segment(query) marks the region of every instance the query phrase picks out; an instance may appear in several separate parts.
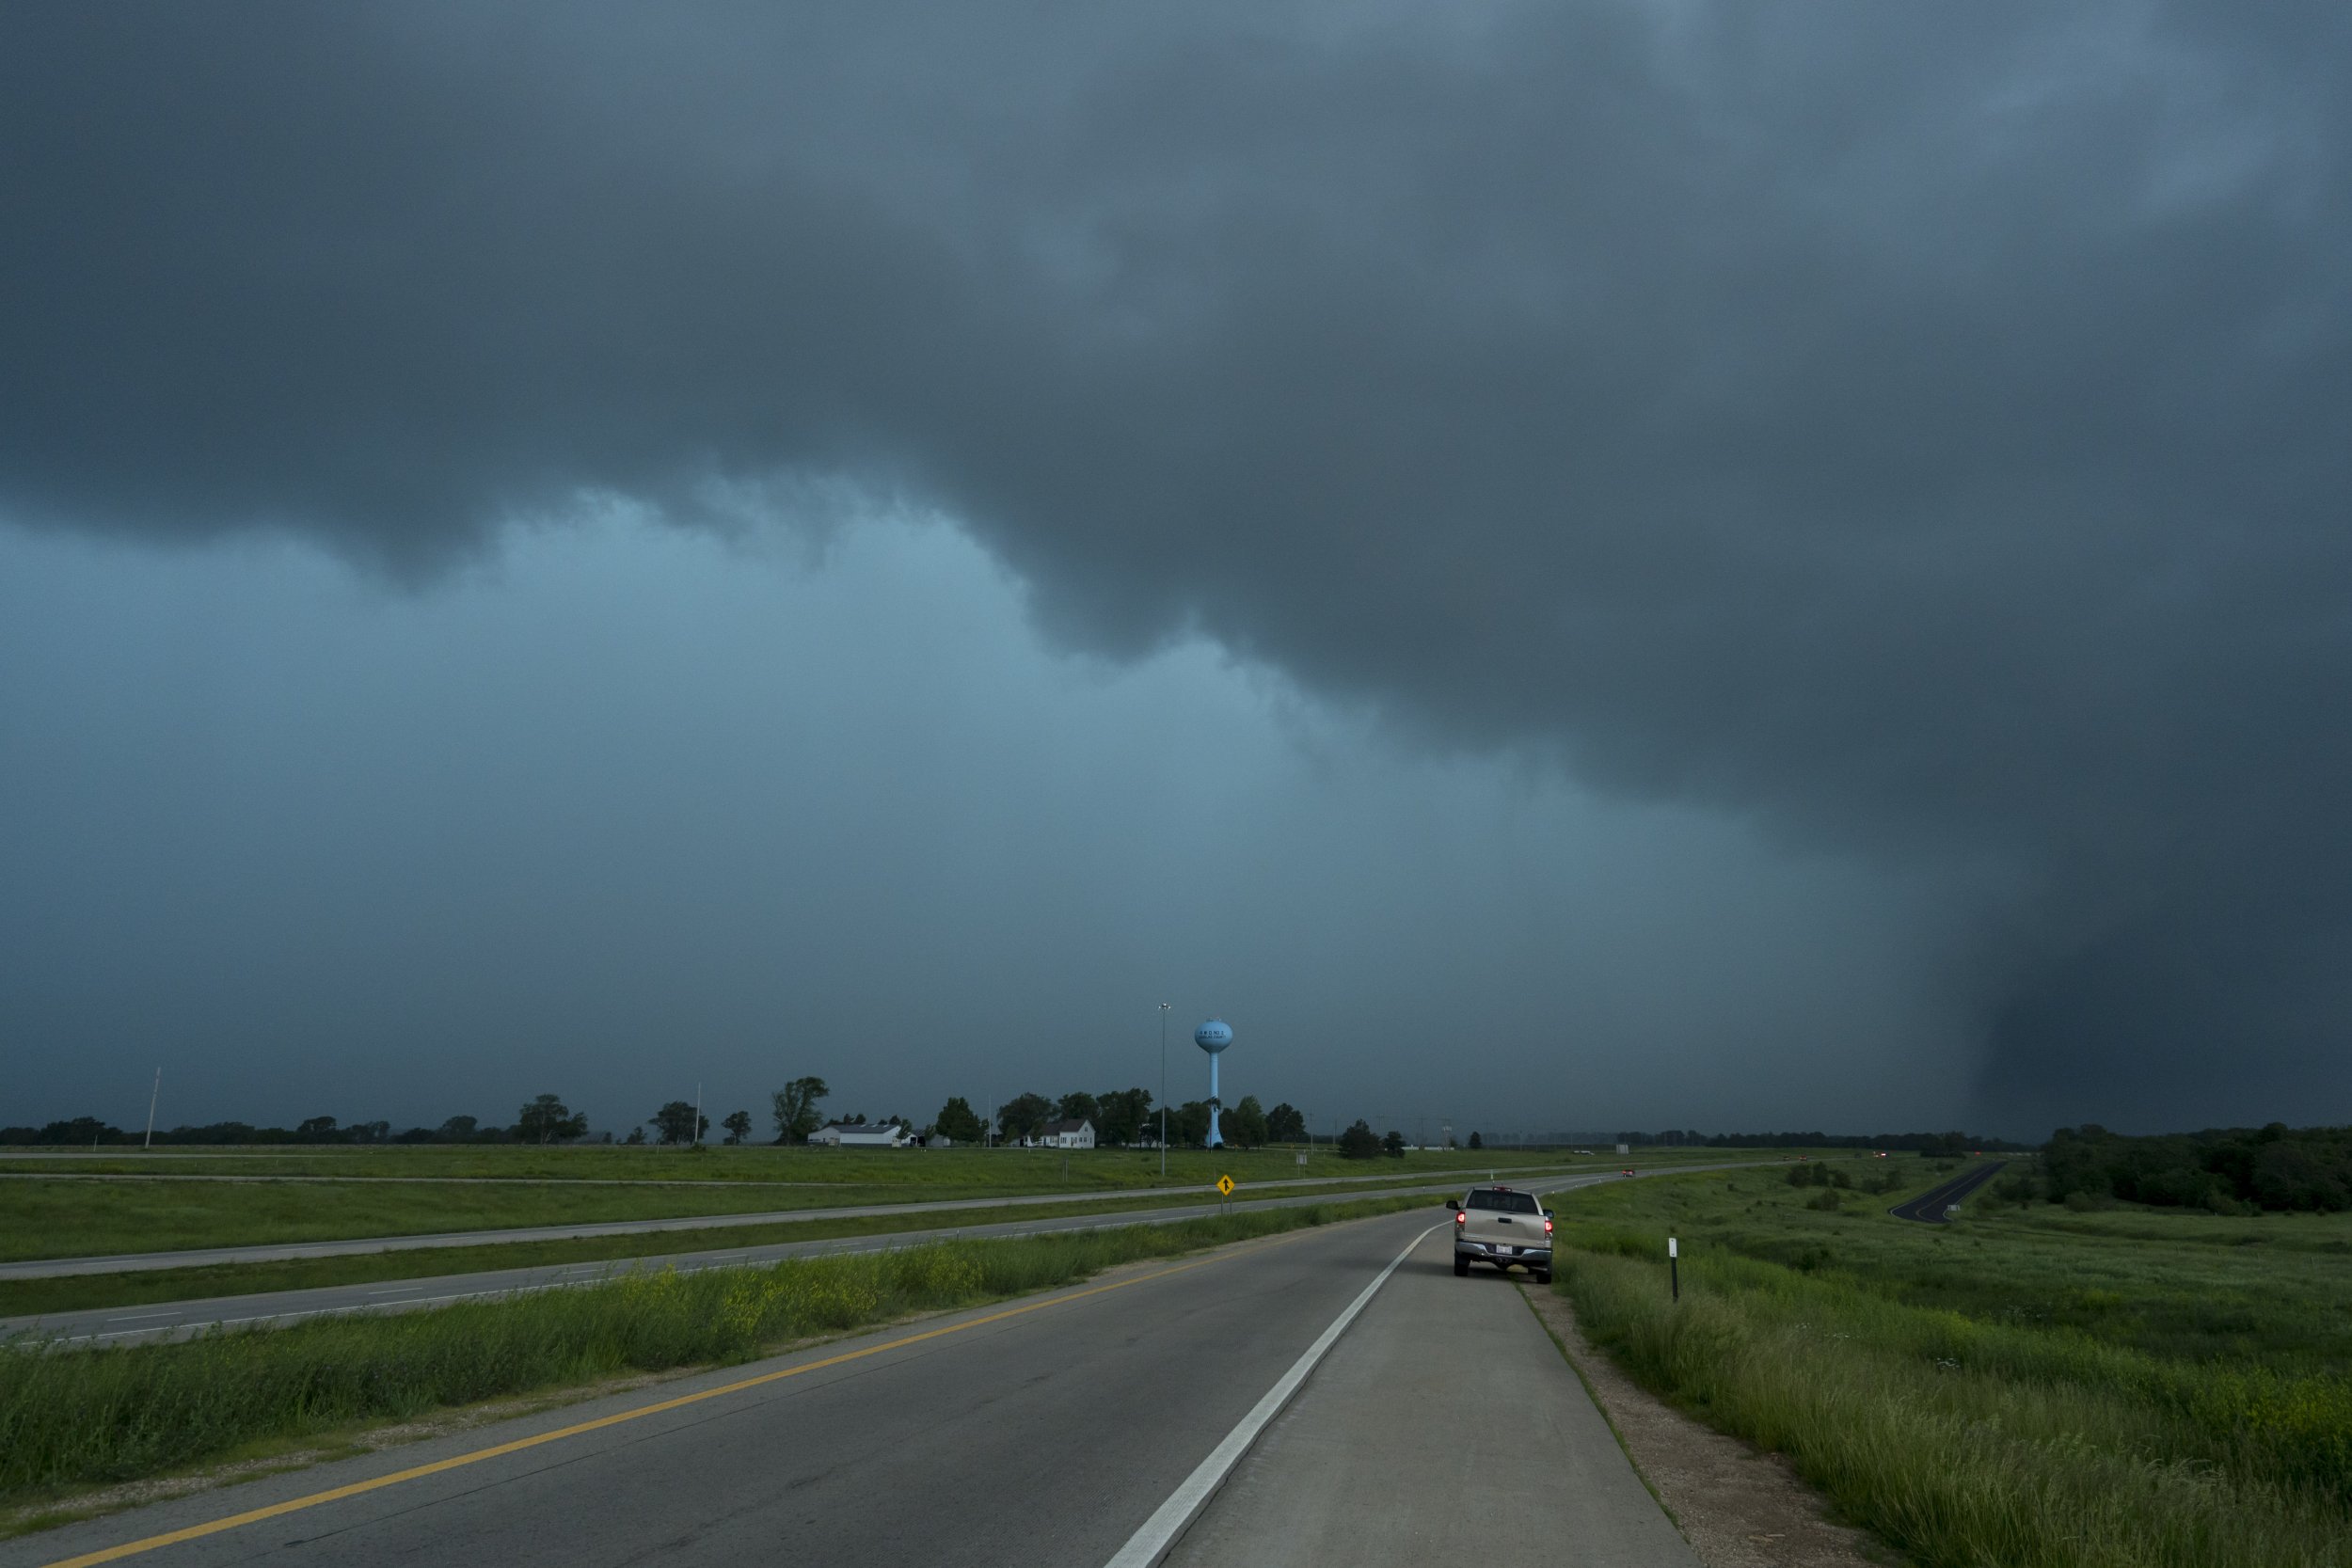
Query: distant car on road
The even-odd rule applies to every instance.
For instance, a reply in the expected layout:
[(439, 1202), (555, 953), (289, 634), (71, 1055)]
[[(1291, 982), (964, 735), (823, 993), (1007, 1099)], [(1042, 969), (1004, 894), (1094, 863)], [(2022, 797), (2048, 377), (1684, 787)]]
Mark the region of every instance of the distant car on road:
[(1500, 1185), (1474, 1188), (1461, 1200), (1448, 1199), (1447, 1207), (1454, 1212), (1454, 1271), (1456, 1276), (1467, 1276), (1470, 1262), (1487, 1263), (1505, 1273), (1514, 1266), (1524, 1268), (1540, 1283), (1551, 1279), (1553, 1218), (1533, 1194)]
[(1622, 1175), (1629, 1178), (1635, 1176), (1636, 1172), (1633, 1167), (1625, 1167), (1622, 1171)]

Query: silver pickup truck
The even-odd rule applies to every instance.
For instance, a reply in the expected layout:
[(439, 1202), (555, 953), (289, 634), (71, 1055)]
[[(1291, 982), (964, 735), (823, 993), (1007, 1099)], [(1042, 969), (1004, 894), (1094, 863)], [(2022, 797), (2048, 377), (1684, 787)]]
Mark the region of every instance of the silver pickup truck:
[(1500, 1185), (1473, 1188), (1462, 1200), (1448, 1199), (1447, 1207), (1454, 1212), (1454, 1271), (1456, 1276), (1467, 1276), (1470, 1262), (1486, 1262), (1504, 1271), (1515, 1266), (1525, 1268), (1539, 1282), (1550, 1281), (1553, 1219), (1533, 1194)]

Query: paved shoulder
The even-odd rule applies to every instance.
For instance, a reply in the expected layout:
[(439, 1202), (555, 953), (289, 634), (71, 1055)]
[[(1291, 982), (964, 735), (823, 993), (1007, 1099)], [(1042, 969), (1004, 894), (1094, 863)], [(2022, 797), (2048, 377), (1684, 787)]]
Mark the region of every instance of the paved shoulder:
[(1430, 1236), (1395, 1274), (1179, 1542), (1166, 1561), (1187, 1568), (1232, 1564), (1421, 1564), (1459, 1553), (1488, 1565), (1576, 1563), (1581, 1568), (1696, 1568), (1697, 1560), (1639, 1479), (1589, 1396), (1510, 1282), (1484, 1269), (1462, 1280), (1452, 1276), (1448, 1234)]

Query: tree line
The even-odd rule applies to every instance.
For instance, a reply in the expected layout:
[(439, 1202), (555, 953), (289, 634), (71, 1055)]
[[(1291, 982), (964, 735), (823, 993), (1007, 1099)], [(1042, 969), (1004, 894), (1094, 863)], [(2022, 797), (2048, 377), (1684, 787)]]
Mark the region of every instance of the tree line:
[[(158, 1145), (400, 1144), (552, 1143), (576, 1141), (588, 1133), (587, 1117), (571, 1111), (557, 1095), (544, 1094), (521, 1107), (514, 1123), (485, 1123), (469, 1115), (453, 1116), (435, 1128), (414, 1127), (396, 1132), (385, 1119), (345, 1123), (331, 1116), (310, 1117), (292, 1128), (262, 1126), (233, 1120), (199, 1125), (183, 1124), (153, 1132), (152, 1140)], [(87, 1116), (35, 1126), (0, 1127), (0, 1145), (118, 1145), (144, 1143), (145, 1131), (128, 1131)]]
[(1668, 1130), (1656, 1132), (1622, 1132), (1614, 1134), (1615, 1141), (1634, 1147), (1677, 1147), (1737, 1148), (1841, 1148), (1908, 1152), (1935, 1157), (1951, 1157), (1977, 1151), (2023, 1151), (2032, 1147), (2010, 1140), (1955, 1131), (1943, 1132), (1883, 1132), (1870, 1135), (1831, 1134), (1820, 1132), (1740, 1132), (1708, 1135), (1693, 1130)]
[[(1075, 1091), (1054, 1097), (1029, 1091), (1017, 1095), (997, 1107), (993, 1135), (1000, 1141), (1018, 1142), (1034, 1136), (1050, 1122), (1083, 1120), (1092, 1125), (1098, 1144), (1127, 1146), (1159, 1138), (1163, 1113), (1148, 1089), (1133, 1087), (1098, 1093)], [(1306, 1141), (1305, 1115), (1284, 1101), (1267, 1111), (1255, 1096), (1247, 1096), (1233, 1105), (1221, 1107), (1220, 1132), (1229, 1144), (1244, 1148)], [(1167, 1142), (1199, 1146), (1206, 1143), (1212, 1106), (1205, 1099), (1164, 1106)], [(963, 1097), (952, 1097), (933, 1120), (933, 1131), (959, 1142), (985, 1140), (993, 1131)]]
[[(152, 1135), (156, 1145), (453, 1145), (577, 1143), (589, 1135), (588, 1118), (553, 1094), (543, 1094), (522, 1106), (512, 1123), (486, 1122), (470, 1115), (453, 1116), (435, 1127), (417, 1126), (397, 1132), (385, 1120), (342, 1121), (332, 1116), (309, 1117), (291, 1128), (229, 1121), (159, 1129)], [(1154, 1098), (1145, 1089), (1132, 1088), (1095, 1094), (1077, 1092), (1054, 1098), (1028, 1092), (1001, 1105), (993, 1126), (961, 1097), (951, 1098), (929, 1126), (898, 1114), (872, 1119), (876, 1125), (897, 1122), (920, 1138), (935, 1133), (955, 1143), (1020, 1142), (1055, 1119), (1084, 1119), (1092, 1123), (1099, 1143), (1131, 1146), (1159, 1132)], [(1265, 1111), (1253, 1096), (1225, 1110), (1220, 1129), (1228, 1143), (1244, 1148), (1307, 1141), (1306, 1117), (1286, 1102)], [(142, 1144), (147, 1134), (86, 1116), (44, 1124), (0, 1127), (0, 1146), (119, 1146)], [(819, 1106), (831, 1094), (823, 1079), (807, 1075), (772, 1092), (770, 1117), (775, 1145), (803, 1145), (826, 1119)], [(600, 1141), (630, 1145), (690, 1146), (709, 1135), (715, 1122), (690, 1101), (675, 1099), (616, 1140), (609, 1131)], [(1170, 1144), (1200, 1145), (1206, 1141), (1209, 1103), (1198, 1101), (1168, 1107), (1167, 1132)], [(727, 1146), (754, 1143), (753, 1113), (739, 1108), (717, 1119)], [(843, 1125), (867, 1125), (868, 1116), (861, 1112), (837, 1118)]]
[(2079, 1209), (2106, 1207), (2118, 1200), (2169, 1208), (2200, 1208), (2226, 1215), (2263, 1212), (2341, 1212), (2352, 1207), (2352, 1127), (2293, 1129), (2276, 1121), (2259, 1129), (2214, 1129), (2192, 1133), (2135, 1136), (2114, 1133), (2095, 1124), (2057, 1131), (2030, 1170), (2003, 1181), (1995, 1191), (2021, 1203), (2036, 1197)]

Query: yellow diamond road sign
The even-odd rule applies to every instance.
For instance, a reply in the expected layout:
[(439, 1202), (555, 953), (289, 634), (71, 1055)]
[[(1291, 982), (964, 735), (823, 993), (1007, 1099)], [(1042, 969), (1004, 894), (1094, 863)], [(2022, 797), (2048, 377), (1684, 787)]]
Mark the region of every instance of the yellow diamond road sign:
[(1230, 1175), (1222, 1175), (1217, 1179), (1216, 1187), (1221, 1195), (1230, 1196), (1234, 1189), (1235, 1183)]

